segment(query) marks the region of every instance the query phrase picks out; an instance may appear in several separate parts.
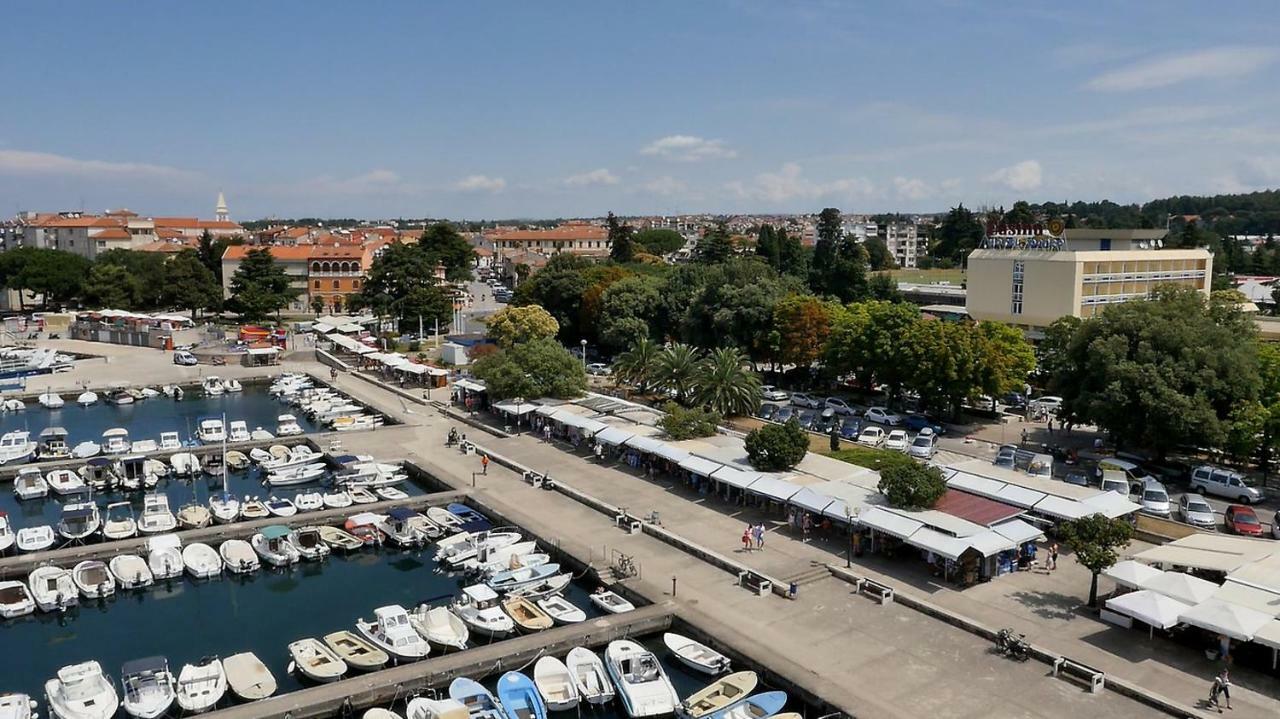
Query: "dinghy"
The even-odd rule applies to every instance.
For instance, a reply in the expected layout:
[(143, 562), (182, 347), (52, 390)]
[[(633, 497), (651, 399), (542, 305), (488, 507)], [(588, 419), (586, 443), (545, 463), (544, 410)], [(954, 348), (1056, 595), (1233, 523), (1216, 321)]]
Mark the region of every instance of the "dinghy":
[[(523, 568), (533, 568), (540, 567), (550, 564), (550, 555), (545, 553), (530, 553), (519, 556), (510, 557), (504, 562), (495, 562), (478, 567), (477, 571), (482, 577), (491, 578), (501, 573)], [(523, 583), (517, 586), (524, 586)]]
[(295, 506), (299, 512), (317, 511), (323, 508), (323, 496), (317, 492), (307, 492), (298, 494), (294, 496), (293, 501)]
[(0, 581), (0, 618), (10, 619), (31, 614), (36, 610), (36, 603), (29, 588), (23, 582), (15, 580)]
[(106, 564), (97, 560), (85, 560), (75, 565), (72, 571), (72, 578), (77, 588), (83, 597), (87, 599), (94, 599), (105, 598), (114, 594), (115, 588), (115, 582)]
[(56, 540), (56, 535), (52, 527), (48, 525), (39, 525), (33, 527), (29, 527), (18, 530), (16, 534), (16, 546), (20, 552), (33, 552), (42, 551), (53, 547)]
[(273, 525), (264, 528), (262, 532), (254, 534), (251, 538), (250, 543), (259, 556), (265, 561), (272, 566), (278, 567), (291, 565), (299, 561), (300, 553), (287, 539), (291, 531), (288, 527), (281, 525)]
[(580, 697), (576, 684), (568, 668), (560, 659), (550, 656), (544, 656), (534, 664), (533, 681), (548, 710), (553, 711), (562, 711), (574, 709), (579, 705)]
[(51, 391), (46, 391), (38, 396), (38, 403), (47, 409), (59, 409), (63, 407), (65, 402), (61, 396)]
[(349, 494), (342, 490), (330, 490), (323, 494), (322, 499), (324, 506), (331, 509), (337, 509), (350, 507), (353, 503)]
[(470, 635), (465, 623), (445, 607), (434, 607), (424, 604), (417, 607), (409, 616), (411, 626), (430, 643), (447, 650), (464, 650)]
[(20, 500), (27, 500), (40, 499), (46, 497), (49, 491), (49, 486), (46, 479), (42, 476), (39, 469), (29, 467), (20, 470), (14, 481), (13, 493)]
[(666, 646), (679, 661), (694, 670), (705, 674), (714, 675), (726, 672), (730, 669), (730, 660), (725, 656), (696, 641), (682, 635), (674, 633), (665, 633), (662, 640)]
[(178, 705), (185, 713), (202, 713), (214, 707), (226, 692), (227, 684), (226, 676), (221, 663), (217, 657), (207, 657), (194, 664), (184, 665), (178, 676), (176, 696)]
[(153, 575), (145, 560), (136, 555), (125, 554), (114, 557), (109, 561), (108, 566), (119, 587), (124, 590), (139, 589), (150, 586), (154, 580)]
[(125, 662), (121, 669), (121, 681), (123, 692), (123, 707), (126, 713), (137, 719), (156, 719), (165, 714), (173, 703), (176, 696), (175, 679), (164, 657), (157, 656)]
[(597, 654), (584, 647), (576, 647), (567, 654), (566, 665), (571, 674), (580, 697), (590, 704), (597, 705), (609, 703), (613, 700), (615, 693), (613, 685), (609, 678), (603, 662)]
[(550, 596), (561, 594), (570, 583), (572, 578), (570, 574), (564, 573), (549, 578), (541, 582), (524, 586), (507, 593), (508, 596), (519, 596), (534, 600)]
[(47, 565), (36, 568), (28, 576), (28, 585), (38, 609), (45, 612), (64, 611), (79, 604), (78, 593), (70, 572), (59, 567)]
[(679, 703), (679, 699), (661, 664), (654, 654), (635, 642), (628, 640), (616, 640), (609, 643), (605, 653), (606, 667), (617, 688), (619, 696), (628, 715), (634, 719), (672, 714)]
[(491, 692), (474, 680), (464, 677), (460, 677), (453, 680), (449, 685), (448, 694), (450, 699), (460, 702), (467, 708), (470, 719), (509, 719), (507, 715)]
[(234, 471), (238, 471), (246, 469), (249, 465), (250, 461), (248, 457), (243, 452), (236, 450), (231, 450), (226, 453), (226, 466)]
[(207, 579), (220, 576), (223, 564), (220, 555), (211, 547), (205, 543), (194, 542), (184, 547), (182, 551), (183, 562), (187, 572), (195, 579)]
[(261, 567), (257, 554), (249, 542), (239, 539), (230, 539), (223, 542), (219, 547), (218, 552), (223, 564), (228, 571), (237, 574), (247, 574), (255, 572)]
[(138, 530), (144, 534), (159, 534), (173, 531), (177, 526), (177, 520), (169, 508), (168, 497), (161, 493), (152, 493), (145, 494), (143, 510), (138, 523)]
[(79, 459), (87, 459), (98, 455), (101, 451), (100, 445), (95, 442), (85, 440), (76, 444), (72, 451), (72, 457)]
[(425, 515), (416, 512), (406, 520), (408, 525), (416, 530), (428, 540), (436, 539), (442, 536), (442, 530), (428, 519)]
[(176, 516), (176, 521), (184, 528), (202, 528), (208, 526), (212, 523), (213, 517), (209, 508), (193, 501), (184, 505), (179, 511)]
[(539, 566), (526, 567), (500, 572), (488, 579), (486, 583), (496, 591), (503, 592), (545, 580), (558, 573), (560, 568), (558, 564), (553, 563)]
[(246, 496), (245, 500), (241, 504), (241, 517), (246, 520), (262, 519), (271, 515), (265, 503), (256, 497), (250, 497)]
[(95, 404), (99, 401), (99, 397), (96, 392), (90, 391), (85, 391), (78, 395), (76, 402), (83, 407), (91, 406)]
[(260, 426), (256, 426), (250, 434), (250, 439), (254, 441), (267, 441), (275, 438), (275, 435), (271, 432)]
[(614, 592), (601, 586), (590, 595), (590, 600), (596, 607), (605, 612), (611, 614), (617, 614), (634, 610), (635, 606), (631, 603)]
[(181, 576), (185, 569), (181, 548), (181, 540), (176, 535), (168, 534), (149, 538), (146, 543), (148, 551), (148, 565), (152, 572), (154, 579), (158, 581), (176, 578)]
[(399, 605), (388, 605), (374, 610), (374, 617), (372, 621), (357, 618), (356, 627), (360, 634), (398, 661), (414, 661), (426, 657), (429, 652), (429, 644), (413, 628), (410, 624), (407, 611)]
[(504, 601), (502, 605), (504, 610), (512, 619), (517, 627), (521, 632), (528, 633), (550, 629), (553, 625), (553, 621), (550, 616), (540, 609), (529, 599), (522, 597), (514, 597)]
[(752, 671), (743, 671), (726, 675), (685, 699), (678, 709), (677, 714), (685, 719), (702, 719), (733, 704), (750, 695), (758, 683), (758, 675)]
[(271, 496), (265, 503), (266, 508), (272, 515), (284, 518), (296, 515), (298, 510), (290, 499)]
[(360, 549), (364, 546), (363, 542), (358, 538), (341, 529), (325, 525), (320, 525), (318, 531), (321, 539), (333, 550), (348, 552)]
[(436, 507), (427, 507), (426, 514), (429, 519), (447, 533), (451, 534), (455, 534), (463, 531), (464, 521), (444, 508)]
[(537, 607), (550, 616), (556, 624), (568, 624), (585, 621), (586, 615), (584, 610), (576, 606), (561, 596), (552, 596), (539, 599), (535, 602)]
[(321, 560), (328, 556), (330, 552), (328, 545), (322, 539), (317, 527), (302, 527), (293, 531), (289, 536), (289, 541), (298, 551), (302, 560), (315, 561)]
[(547, 707), (532, 680), (521, 672), (509, 671), (501, 676), (497, 685), (497, 693), (499, 701), (510, 719), (547, 719)]
[(708, 715), (708, 719), (768, 719), (778, 713), (785, 706), (787, 699), (786, 691), (770, 691), (750, 696), (735, 703), (726, 708)]
[(66, 495), (78, 492), (86, 488), (86, 482), (76, 473), (67, 469), (56, 469), (50, 471), (45, 477), (48, 488), (58, 495)]
[(229, 689), (240, 699), (246, 701), (254, 701), (264, 699), (274, 694), (277, 688), (277, 682), (265, 664), (253, 652), (244, 652), (227, 657), (222, 661)]
[(348, 518), (343, 526), (344, 530), (359, 539), (367, 546), (379, 546), (384, 542), (385, 536), (380, 528), (387, 517), (372, 513), (361, 513)]
[(130, 451), (135, 454), (148, 454), (159, 450), (159, 443), (154, 439), (143, 439), (141, 440), (134, 440), (131, 445)]
[[(38, 719), (38, 714), (35, 710), (38, 706), (36, 701), (26, 694), (12, 693), (0, 694), (0, 719)], [(466, 719), (465, 710), (461, 719)]]
[(262, 464), (272, 459), (270, 452), (264, 449), (255, 447), (249, 450), (248, 455), (251, 461), (258, 464)]
[[(458, 700), (450, 699), (437, 700), (419, 697), (409, 701), (405, 714), (405, 719), (469, 719), (470, 715), (467, 706)], [(367, 715), (365, 719), (370, 719)]]
[(201, 465), (199, 459), (195, 454), (188, 452), (180, 452), (171, 456), (169, 462), (175, 476), (193, 476), (201, 471)]
[(388, 501), (398, 501), (408, 499), (409, 495), (404, 491), (394, 487), (376, 487), (373, 491), (381, 500)]
[(347, 670), (347, 665), (338, 655), (318, 640), (313, 638), (305, 638), (289, 644), (288, 649), (293, 661), (293, 667), (302, 674), (313, 681), (324, 683), (338, 680)]
[(352, 487), (346, 491), (350, 496), (353, 502), (357, 504), (368, 504), (378, 502), (378, 497), (366, 488), (365, 487)]
[(119, 707), (119, 700), (111, 681), (103, 672), (99, 663), (94, 660), (62, 667), (57, 673), (57, 677), (44, 683), (46, 698), (52, 719), (112, 719)]
[(358, 671), (374, 671), (383, 667), (391, 660), (389, 654), (364, 639), (349, 631), (344, 630), (325, 635), (323, 642), (352, 669)]
[(513, 620), (501, 607), (498, 595), (487, 585), (473, 585), (464, 588), (462, 592), (454, 601), (451, 610), (468, 625), (469, 630), (487, 637), (501, 638), (513, 633), (515, 626)]

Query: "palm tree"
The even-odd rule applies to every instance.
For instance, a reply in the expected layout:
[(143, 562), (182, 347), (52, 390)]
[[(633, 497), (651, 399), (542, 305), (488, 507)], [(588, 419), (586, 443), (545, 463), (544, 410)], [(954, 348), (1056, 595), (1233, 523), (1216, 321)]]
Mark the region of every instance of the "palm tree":
[(656, 343), (647, 338), (641, 338), (628, 350), (619, 355), (614, 361), (614, 375), (618, 380), (627, 382), (635, 386), (639, 392), (644, 393), (657, 379), (656, 374), (658, 363), (662, 350)]
[(663, 350), (658, 357), (656, 372), (658, 386), (674, 394), (677, 401), (682, 404), (686, 403), (696, 389), (696, 381), (700, 362), (699, 351), (690, 345), (677, 342)]
[(746, 357), (736, 348), (722, 348), (713, 351), (706, 359), (699, 363), (696, 382), (698, 401), (724, 416), (748, 415), (759, 409), (761, 382), (757, 375), (745, 368)]

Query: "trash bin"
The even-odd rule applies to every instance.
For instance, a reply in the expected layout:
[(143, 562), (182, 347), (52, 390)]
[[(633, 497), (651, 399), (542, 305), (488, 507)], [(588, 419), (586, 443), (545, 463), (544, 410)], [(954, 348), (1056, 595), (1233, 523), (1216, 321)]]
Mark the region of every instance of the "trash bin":
[(793, 600), (797, 598), (798, 590), (798, 584), (795, 582), (791, 582), (789, 585), (788, 594), (788, 598)]

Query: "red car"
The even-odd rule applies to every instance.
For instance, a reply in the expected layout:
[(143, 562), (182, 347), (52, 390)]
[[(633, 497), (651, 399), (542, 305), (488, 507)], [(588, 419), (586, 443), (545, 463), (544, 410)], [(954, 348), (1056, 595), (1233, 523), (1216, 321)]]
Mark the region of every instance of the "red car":
[(1253, 509), (1242, 505), (1229, 505), (1224, 514), (1224, 523), (1227, 531), (1235, 534), (1261, 537), (1263, 532), (1262, 526)]

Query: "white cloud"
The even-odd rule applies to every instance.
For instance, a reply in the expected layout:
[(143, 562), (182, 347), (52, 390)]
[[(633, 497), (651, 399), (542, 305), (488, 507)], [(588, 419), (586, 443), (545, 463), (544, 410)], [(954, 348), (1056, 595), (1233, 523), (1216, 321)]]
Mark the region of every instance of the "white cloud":
[(894, 177), (893, 183), (898, 196), (902, 198), (916, 200), (923, 199), (934, 194), (934, 189), (927, 183), (917, 178)]
[(598, 185), (616, 185), (620, 181), (618, 177), (605, 168), (600, 168), (588, 172), (572, 175), (564, 180), (565, 185), (573, 187), (578, 187)]
[(737, 152), (725, 145), (724, 141), (717, 139), (705, 139), (697, 136), (681, 135), (672, 135), (658, 139), (641, 149), (642, 154), (662, 157), (678, 161), (693, 162), (710, 159), (731, 159), (737, 157)]
[(196, 173), (171, 167), (144, 163), (113, 162), (94, 160), (83, 160), (49, 153), (15, 150), (0, 150), (0, 173), (16, 175), (51, 175), (99, 178), (170, 179), (188, 179), (196, 177)]
[(302, 183), (301, 188), (306, 193), (341, 195), (365, 195), (378, 193), (405, 192), (408, 188), (403, 184), (399, 175), (393, 171), (385, 169), (375, 169), (365, 173), (341, 179), (328, 174), (315, 177)]
[(471, 175), (455, 183), (454, 189), (467, 192), (489, 192), (496, 193), (502, 191), (506, 186), (506, 182), (504, 178), (498, 177), (489, 177), (485, 175)]
[(1036, 189), (1041, 186), (1043, 178), (1042, 168), (1039, 162), (1035, 160), (1026, 160), (1005, 168), (999, 169), (987, 177), (988, 181), (1002, 184), (1015, 191), (1023, 192)]
[(1121, 92), (1165, 87), (1192, 80), (1207, 80), (1237, 77), (1253, 73), (1277, 59), (1277, 51), (1273, 48), (1241, 46), (1223, 46), (1177, 55), (1145, 60), (1094, 77), (1084, 86), (1092, 91)]
[(687, 193), (689, 189), (686, 182), (670, 176), (661, 176), (648, 182), (643, 185), (643, 189), (655, 195), (668, 196)]
[(1244, 193), (1268, 189), (1280, 184), (1280, 156), (1257, 156), (1239, 162), (1231, 172), (1214, 178), (1211, 184), (1216, 192), (1227, 193)]
[(742, 198), (767, 201), (778, 204), (794, 200), (804, 200), (811, 201), (823, 198), (846, 200), (856, 200), (868, 198), (874, 194), (876, 187), (866, 178), (846, 178), (823, 182), (812, 180), (804, 176), (802, 168), (798, 163), (786, 163), (777, 173), (761, 173), (755, 176), (751, 183), (733, 182), (726, 184), (727, 189)]

